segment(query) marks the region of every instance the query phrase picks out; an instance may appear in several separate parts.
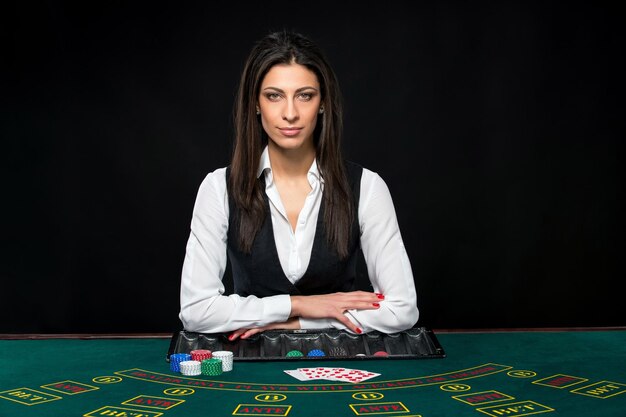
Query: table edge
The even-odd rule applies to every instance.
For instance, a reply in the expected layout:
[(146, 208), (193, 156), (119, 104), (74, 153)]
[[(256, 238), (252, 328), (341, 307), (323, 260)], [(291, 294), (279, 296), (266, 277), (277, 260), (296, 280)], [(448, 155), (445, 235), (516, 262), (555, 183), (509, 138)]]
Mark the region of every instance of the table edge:
[[(172, 337), (173, 333), (97, 333), (93, 334), (85, 333), (47, 333), (43, 334), (33, 333), (6, 333), (0, 335), (0, 340), (35, 340), (58, 339), (82, 339), (86, 340), (95, 339), (160, 339), (168, 339)], [(517, 332), (564, 332), (587, 331), (626, 331), (626, 326), (611, 326), (609, 327), (571, 327), (519, 328), (435, 328), (431, 330), (436, 334), (449, 333), (494, 333)]]

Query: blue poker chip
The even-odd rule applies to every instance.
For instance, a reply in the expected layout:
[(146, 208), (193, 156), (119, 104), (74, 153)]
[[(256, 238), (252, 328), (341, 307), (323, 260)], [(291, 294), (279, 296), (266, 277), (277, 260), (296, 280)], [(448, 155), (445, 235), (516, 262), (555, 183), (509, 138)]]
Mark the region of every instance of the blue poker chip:
[(176, 372), (180, 372), (180, 362), (187, 361), (191, 360), (191, 355), (186, 353), (178, 353), (176, 354), (171, 354), (169, 360), (170, 358), (170, 367), (171, 371)]
[(325, 356), (325, 354), (322, 350), (318, 349), (314, 349), (310, 351), (307, 354), (308, 357), (321, 357)]

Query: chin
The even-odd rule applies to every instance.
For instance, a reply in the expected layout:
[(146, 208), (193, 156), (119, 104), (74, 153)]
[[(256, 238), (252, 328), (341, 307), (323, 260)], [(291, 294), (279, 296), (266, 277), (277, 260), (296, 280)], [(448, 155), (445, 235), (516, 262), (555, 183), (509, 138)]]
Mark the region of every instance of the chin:
[(287, 138), (285, 137), (281, 137), (277, 139), (271, 139), (278, 148), (285, 149), (298, 149), (305, 146), (305, 142), (302, 138), (298, 137), (291, 137)]

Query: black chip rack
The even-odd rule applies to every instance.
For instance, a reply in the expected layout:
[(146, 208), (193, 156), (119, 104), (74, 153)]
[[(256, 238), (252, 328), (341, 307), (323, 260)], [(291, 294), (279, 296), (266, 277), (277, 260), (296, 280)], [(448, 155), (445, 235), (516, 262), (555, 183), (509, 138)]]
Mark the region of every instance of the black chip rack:
[[(414, 327), (401, 332), (389, 334), (374, 331), (363, 334), (356, 334), (337, 329), (277, 330), (267, 331), (254, 335), (247, 339), (228, 340), (228, 333), (201, 333), (182, 330), (173, 334), (166, 358), (167, 362), (172, 353), (189, 353), (193, 350), (206, 349), (213, 351), (232, 351), (234, 361), (303, 360), (353, 360), (376, 359), (414, 359), (445, 358), (445, 352), (433, 331), (425, 327)], [(322, 357), (308, 357), (307, 353), (315, 349), (320, 349), (326, 354)], [(287, 353), (292, 350), (298, 350), (305, 355), (301, 357), (286, 357)]]

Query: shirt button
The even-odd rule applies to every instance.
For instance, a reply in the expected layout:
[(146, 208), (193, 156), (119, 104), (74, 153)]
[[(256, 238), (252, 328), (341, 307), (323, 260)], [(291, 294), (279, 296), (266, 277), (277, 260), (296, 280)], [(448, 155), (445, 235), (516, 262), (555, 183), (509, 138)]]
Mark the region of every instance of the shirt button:
[(291, 275), (291, 279), (295, 280), (296, 279), (296, 275)]
[(303, 220), (300, 220), (299, 224), (301, 225), (305, 225), (306, 221), (307, 220), (301, 219)]

